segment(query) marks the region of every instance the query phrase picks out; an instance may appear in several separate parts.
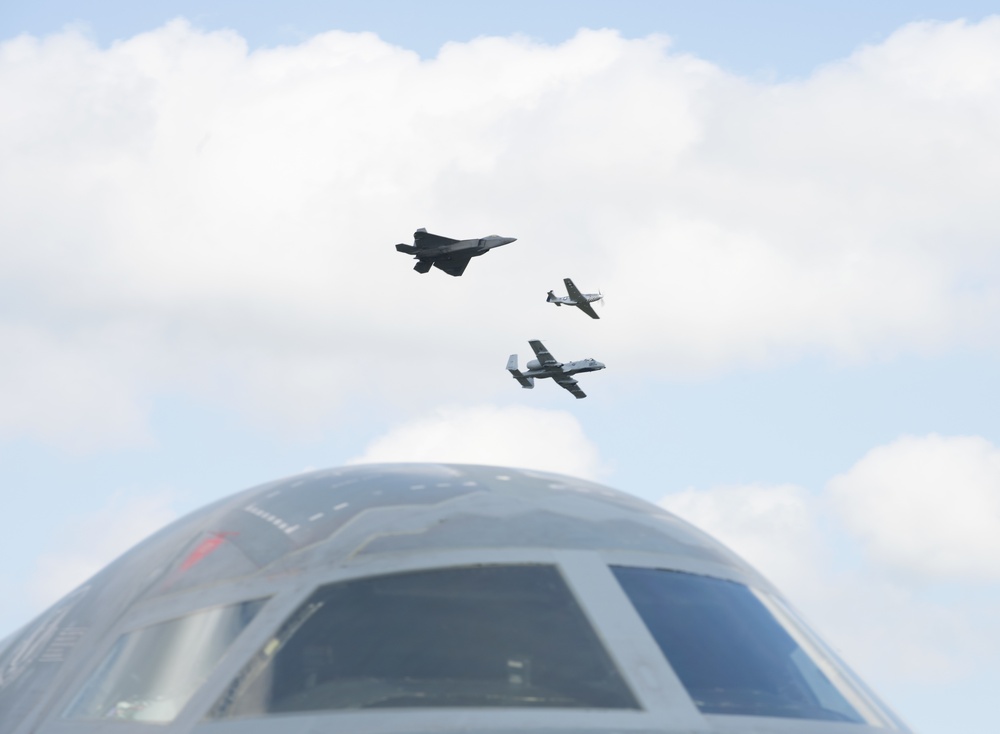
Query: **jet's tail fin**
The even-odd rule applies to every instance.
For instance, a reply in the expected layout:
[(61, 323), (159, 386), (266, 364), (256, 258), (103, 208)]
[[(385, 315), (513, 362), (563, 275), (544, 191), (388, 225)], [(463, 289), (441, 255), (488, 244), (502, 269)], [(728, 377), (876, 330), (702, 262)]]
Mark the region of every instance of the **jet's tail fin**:
[(398, 252), (403, 252), (409, 254), (416, 254), (419, 250), (414, 246), (401, 243), (395, 246)]
[(534, 388), (534, 378), (523, 375), (518, 368), (518, 359), (516, 354), (512, 354), (509, 358), (506, 368), (516, 380), (520, 383), (523, 388), (530, 389)]
[(431, 260), (427, 259), (420, 259), (415, 265), (413, 269), (419, 273), (427, 273), (431, 268), (433, 264)]
[(556, 297), (553, 290), (549, 290), (547, 296), (546, 302), (554, 302), (556, 299)]

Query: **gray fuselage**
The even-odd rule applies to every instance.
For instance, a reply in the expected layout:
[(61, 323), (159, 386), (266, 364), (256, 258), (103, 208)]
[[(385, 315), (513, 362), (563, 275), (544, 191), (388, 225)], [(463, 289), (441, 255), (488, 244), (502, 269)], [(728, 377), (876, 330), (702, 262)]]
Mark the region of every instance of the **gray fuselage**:
[(606, 365), (592, 358), (547, 366), (542, 364), (536, 359), (530, 360), (526, 366), (526, 370), (522, 374), (526, 377), (533, 377), (542, 378), (560, 375), (572, 375), (577, 373), (597, 371), (605, 368)]
[(420, 249), (418, 256), (422, 258), (429, 258), (451, 254), (463, 254), (467, 253), (473, 256), (482, 254), (491, 249), (514, 242), (517, 238), (491, 235), (483, 238), (461, 240), (452, 243)]
[(529, 469), (445, 464), (392, 464), (343, 467), (294, 475), (218, 500), (152, 535), (0, 644), (0, 734), (427, 734), (909, 734), (909, 730), (817, 639), (768, 581), (726, 547), (657, 505), (586, 480)]

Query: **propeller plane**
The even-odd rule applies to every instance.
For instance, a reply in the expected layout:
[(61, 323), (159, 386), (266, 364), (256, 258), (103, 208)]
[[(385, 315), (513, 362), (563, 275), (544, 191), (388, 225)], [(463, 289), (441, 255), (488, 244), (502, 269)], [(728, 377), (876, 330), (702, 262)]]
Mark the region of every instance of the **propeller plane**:
[(567, 290), (568, 296), (564, 297), (557, 297), (552, 290), (548, 291), (547, 302), (560, 306), (564, 305), (575, 306), (595, 320), (600, 318), (590, 303), (602, 300), (603, 296), (601, 293), (583, 293), (578, 289), (570, 278), (565, 278), (564, 283)]

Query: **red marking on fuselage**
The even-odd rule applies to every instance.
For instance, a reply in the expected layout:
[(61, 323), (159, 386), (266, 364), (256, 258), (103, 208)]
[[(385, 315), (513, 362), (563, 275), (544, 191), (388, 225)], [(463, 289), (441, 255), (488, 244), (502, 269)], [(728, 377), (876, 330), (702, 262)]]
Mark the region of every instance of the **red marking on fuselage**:
[(226, 538), (238, 534), (234, 532), (213, 532), (210, 536), (201, 541), (182, 562), (176, 572), (183, 573), (187, 571), (213, 552), (221, 545), (225, 542)]

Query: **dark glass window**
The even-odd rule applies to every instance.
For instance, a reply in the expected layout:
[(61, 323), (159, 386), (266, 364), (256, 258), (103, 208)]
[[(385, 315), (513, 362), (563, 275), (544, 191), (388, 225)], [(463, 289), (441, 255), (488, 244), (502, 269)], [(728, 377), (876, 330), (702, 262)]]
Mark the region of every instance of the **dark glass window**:
[(706, 714), (751, 715), (866, 723), (846, 697), (824, 670), (832, 672), (834, 663), (804, 649), (755, 592), (742, 584), (698, 575), (647, 568), (613, 567), (613, 572), (698, 708)]
[(365, 578), (322, 586), (291, 616), (236, 679), (212, 711), (213, 718), (303, 711), (395, 707), (543, 707), (634, 708), (638, 706), (556, 568), (542, 565), (517, 565), (450, 568)]
[(130, 632), (120, 637), (67, 710), (66, 717), (88, 719), (122, 719), (160, 723), (171, 722), (206, 679), (226, 650), (262, 607), (265, 600), (254, 600), (205, 610)]

